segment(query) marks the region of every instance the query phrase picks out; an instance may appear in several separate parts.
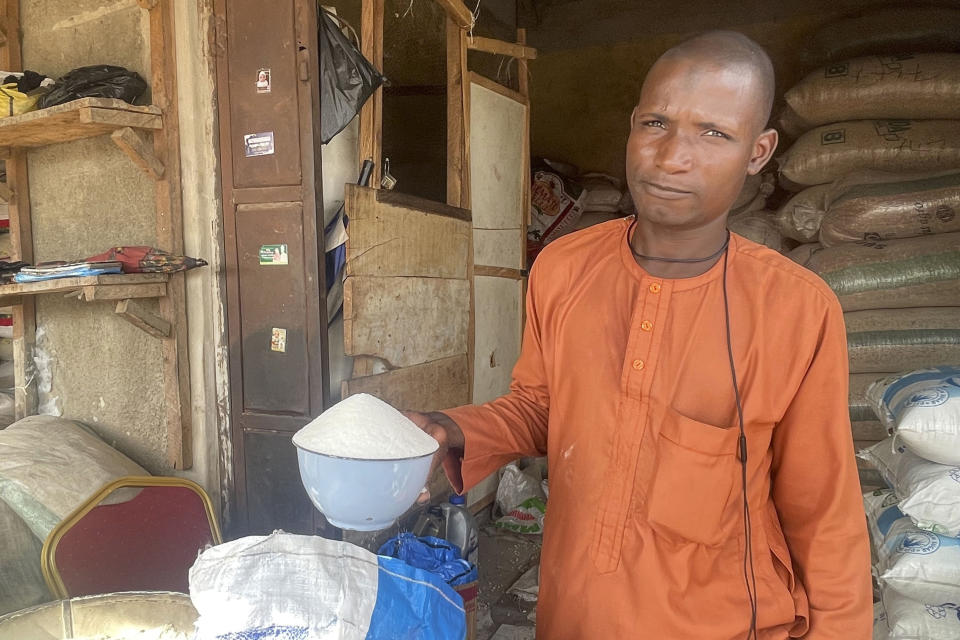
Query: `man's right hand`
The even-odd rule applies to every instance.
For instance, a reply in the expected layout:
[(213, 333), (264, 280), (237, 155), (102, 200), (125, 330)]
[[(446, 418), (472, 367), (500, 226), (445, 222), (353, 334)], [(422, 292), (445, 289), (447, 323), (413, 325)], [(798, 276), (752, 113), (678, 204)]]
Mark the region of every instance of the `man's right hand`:
[[(403, 415), (409, 419), (417, 426), (437, 441), (439, 446), (431, 467), (431, 476), (436, 468), (441, 465), (450, 450), (463, 450), (465, 443), (463, 433), (457, 424), (445, 414), (438, 412), (423, 413), (403, 411)], [(416, 502), (424, 504), (430, 501), (430, 492), (425, 488)]]

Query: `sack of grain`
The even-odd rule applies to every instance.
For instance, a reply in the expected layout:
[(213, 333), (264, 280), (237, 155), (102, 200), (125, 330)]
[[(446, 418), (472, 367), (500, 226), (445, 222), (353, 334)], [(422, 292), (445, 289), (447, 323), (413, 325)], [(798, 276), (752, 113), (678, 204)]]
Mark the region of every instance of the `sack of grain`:
[(610, 213), (588, 212), (584, 212), (581, 216), (574, 228), (574, 230), (580, 230), (599, 224), (613, 220), (619, 219), (625, 217), (620, 213)]
[(826, 210), (825, 199), (832, 185), (817, 185), (801, 191), (788, 200), (776, 214), (777, 225), (782, 235), (806, 243), (815, 242), (818, 238), (822, 219)]
[(824, 248), (817, 242), (813, 242), (799, 245), (787, 253), (787, 257), (802, 266), (806, 266), (812, 256)]
[(728, 218), (727, 225), (729, 230), (753, 241), (766, 246), (776, 251), (781, 251), (781, 237), (771, 211), (756, 211), (742, 214)]
[(960, 607), (950, 602), (936, 602), (926, 603), (905, 597), (891, 587), (881, 587), (883, 609), (885, 614), (887, 635), (883, 635), (883, 626), (878, 637), (883, 640), (955, 640), (960, 637)]
[[(829, 188), (825, 201), (826, 212), (823, 217), (820, 232), (820, 242), (825, 246), (862, 240), (866, 237), (878, 237), (884, 240), (960, 231), (960, 172), (907, 176), (899, 176), (883, 172), (857, 172), (836, 182)], [(820, 186), (803, 191), (797, 197), (807, 192)]]
[(903, 596), (924, 602), (960, 601), (960, 540), (920, 529), (897, 508), (898, 497), (890, 490), (881, 490), (864, 494), (863, 499), (872, 542), (877, 553), (876, 571), (882, 584), (895, 590)]
[(914, 454), (904, 446), (894, 444), (894, 436), (858, 453), (858, 455), (878, 469), (887, 485), (900, 497), (899, 508), (923, 529), (955, 537), (960, 534), (960, 468), (927, 461)]
[(876, 373), (939, 366), (960, 362), (960, 307), (930, 307), (926, 308), (876, 309), (849, 312), (844, 314), (847, 333), (849, 368), (851, 373)]
[(849, 414), (855, 446), (859, 449), (868, 447), (884, 439), (889, 435), (887, 429), (874, 412), (873, 406), (867, 398), (866, 392), (868, 387), (873, 383), (884, 378), (886, 374), (878, 373), (856, 373), (850, 375), (849, 384)]
[(890, 431), (914, 453), (925, 459), (945, 465), (960, 465), (960, 365), (955, 365), (914, 371), (882, 378), (869, 386), (865, 395), (873, 410)]
[(597, 212), (613, 213), (618, 211), (622, 195), (622, 185), (621, 181), (611, 176), (600, 173), (589, 173), (581, 176), (577, 180), (585, 192), (583, 207), (584, 212)]
[(865, 309), (947, 306), (960, 306), (960, 233), (946, 233), (925, 237), (884, 241), (872, 239), (823, 249), (811, 255), (805, 265), (822, 277), (838, 296), (845, 311)]
[(910, 4), (870, 10), (823, 26), (810, 37), (802, 55), (805, 62), (810, 66), (871, 54), (895, 54), (921, 52), (960, 51), (960, 9), (944, 7), (917, 7)]
[(870, 169), (901, 173), (942, 172), (956, 169), (960, 164), (960, 120), (858, 120), (841, 122), (818, 127), (802, 135), (779, 161), (783, 186), (796, 190), (797, 186), (825, 184), (857, 170)]
[(960, 119), (960, 53), (869, 56), (830, 64), (810, 74), (787, 92), (784, 97), (787, 104), (797, 116), (804, 131), (820, 125), (845, 121), (875, 119)]

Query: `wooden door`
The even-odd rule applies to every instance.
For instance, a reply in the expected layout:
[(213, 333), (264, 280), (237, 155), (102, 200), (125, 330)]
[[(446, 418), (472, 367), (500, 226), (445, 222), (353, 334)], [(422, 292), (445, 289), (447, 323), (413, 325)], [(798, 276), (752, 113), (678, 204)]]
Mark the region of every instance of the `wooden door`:
[(277, 0), (267, 11), (259, 0), (217, 0), (215, 6), (217, 68), (226, 267), (231, 421), (228, 440), (221, 453), (222, 476), (229, 502), (227, 512), (229, 537), (283, 529), (290, 532), (314, 533), (321, 518), (309, 502), (300, 480), (292, 434), (324, 410), (327, 368), (325, 286), (324, 282), (320, 164), (317, 40), (317, 4), (312, 0)]

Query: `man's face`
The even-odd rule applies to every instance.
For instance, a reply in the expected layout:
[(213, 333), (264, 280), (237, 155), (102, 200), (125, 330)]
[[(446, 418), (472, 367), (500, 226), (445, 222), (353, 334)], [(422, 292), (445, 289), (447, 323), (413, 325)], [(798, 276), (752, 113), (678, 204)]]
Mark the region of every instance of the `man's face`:
[(626, 157), (627, 182), (640, 218), (657, 225), (681, 229), (692, 229), (701, 227), (725, 215), (740, 192), (747, 174), (759, 172), (771, 153), (759, 139), (758, 115), (762, 107), (753, 81), (739, 68), (722, 68), (700, 61), (670, 59), (659, 61), (646, 78), (639, 102), (633, 113)]

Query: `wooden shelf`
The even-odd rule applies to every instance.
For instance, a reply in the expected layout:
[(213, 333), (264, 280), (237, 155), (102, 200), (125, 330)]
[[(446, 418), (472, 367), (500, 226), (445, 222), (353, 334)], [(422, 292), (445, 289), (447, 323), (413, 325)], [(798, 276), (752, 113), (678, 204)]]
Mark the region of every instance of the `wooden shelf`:
[(72, 277), (29, 283), (16, 283), (0, 285), (0, 306), (9, 306), (21, 303), (23, 297), (57, 293), (73, 295), (87, 301), (111, 300), (113, 301), (140, 298), (155, 298), (165, 296), (169, 276), (165, 274), (117, 274), (94, 276)]
[(103, 98), (85, 98), (16, 116), (0, 118), (0, 148), (24, 148), (37, 147), (109, 134), (119, 129), (128, 128), (157, 130), (163, 128), (160, 108), (153, 106), (134, 106), (120, 100)]

